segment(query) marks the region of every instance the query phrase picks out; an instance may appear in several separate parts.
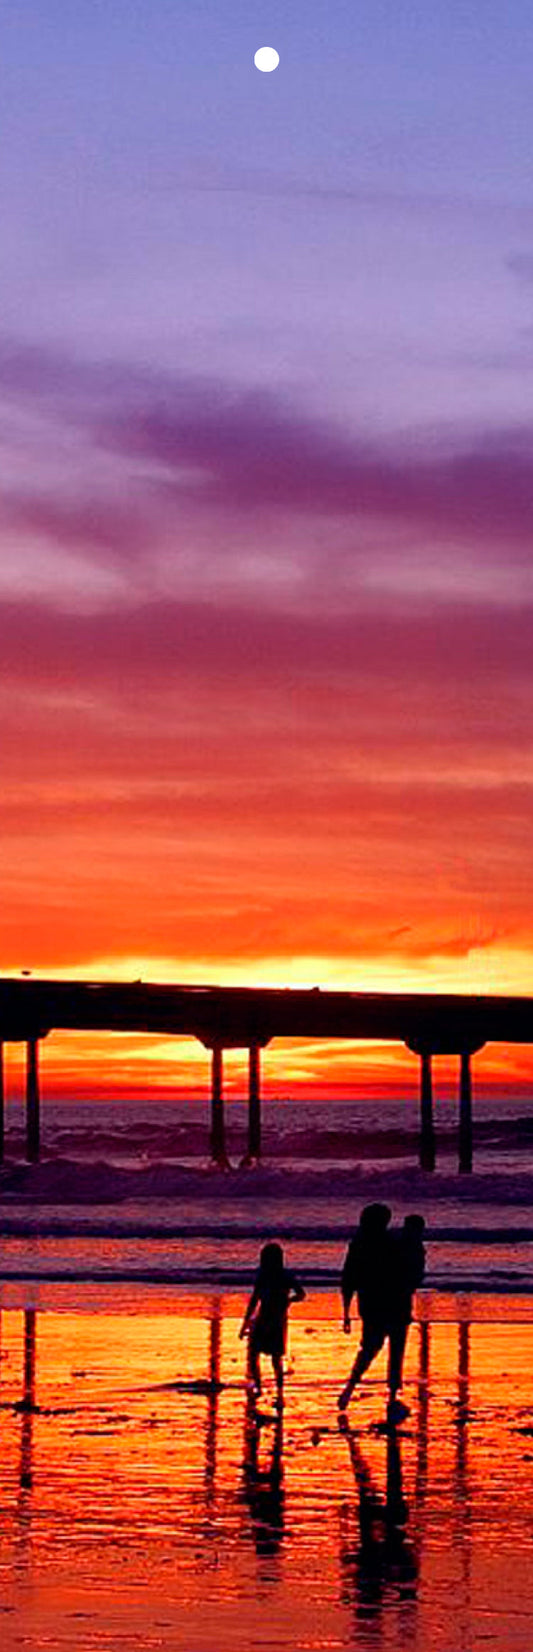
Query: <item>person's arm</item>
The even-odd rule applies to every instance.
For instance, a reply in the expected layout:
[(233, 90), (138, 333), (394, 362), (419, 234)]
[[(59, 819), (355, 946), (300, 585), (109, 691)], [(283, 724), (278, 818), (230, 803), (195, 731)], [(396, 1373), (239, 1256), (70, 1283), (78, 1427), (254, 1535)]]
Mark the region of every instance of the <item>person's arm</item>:
[(239, 1333), (239, 1339), (243, 1339), (246, 1335), (250, 1325), (253, 1315), (258, 1304), (260, 1295), (258, 1282), (256, 1281), (246, 1309)]
[(291, 1272), (288, 1280), (290, 1295), (289, 1301), (302, 1301), (306, 1296), (306, 1291), (294, 1274)]

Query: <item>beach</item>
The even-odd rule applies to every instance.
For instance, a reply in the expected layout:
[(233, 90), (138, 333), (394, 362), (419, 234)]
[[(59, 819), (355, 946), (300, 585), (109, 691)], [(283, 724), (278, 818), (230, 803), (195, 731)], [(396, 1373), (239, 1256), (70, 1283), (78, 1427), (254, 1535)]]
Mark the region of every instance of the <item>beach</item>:
[(530, 1533), (533, 1480), (533, 1313), (524, 1297), (421, 1292), (408, 1350), (404, 1395), (411, 1413), (399, 1430), (384, 1433), (385, 1372), (382, 1355), (350, 1409), (347, 1432), (338, 1428), (335, 1397), (352, 1348), (340, 1331), (337, 1297), (329, 1290), (313, 1291), (292, 1313), (286, 1404), (282, 1422), (276, 1421), (268, 1382), (259, 1426), (253, 1421), (243, 1384), (243, 1350), (236, 1337), (245, 1298), (242, 1292), (132, 1284), (3, 1281), (2, 1302), (0, 1554), (2, 1646), (92, 1651), (165, 1647), (181, 1652), (276, 1652), (383, 1646), (395, 1652), (405, 1647), (529, 1652), (533, 1633), (533, 1556)]
[[(48, 1108), (42, 1163), (24, 1165), (13, 1134), (0, 1175), (0, 1430), (0, 1608), (2, 1648), (123, 1652), (330, 1652), (331, 1648), (441, 1649), (445, 1652), (529, 1652), (533, 1636), (533, 1554), (529, 1533), (533, 1477), (533, 1177), (525, 1136), (524, 1103), (485, 1106), (485, 1136), (472, 1177), (459, 1176), (451, 1147), (430, 1176), (411, 1159), (410, 1120), (391, 1106), (384, 1125), (397, 1150), (384, 1152), (362, 1106), (346, 1104), (335, 1123), (335, 1151), (317, 1151), (318, 1114), (271, 1106), (269, 1153), (263, 1166), (220, 1171), (202, 1157), (198, 1119), (166, 1108), (118, 1107), (103, 1125), (98, 1110)], [(427, 1271), (409, 1338), (403, 1395), (410, 1413), (398, 1429), (386, 1431), (386, 1356), (378, 1356), (340, 1428), (336, 1401), (357, 1346), (357, 1320), (350, 1341), (341, 1332), (338, 1281), (347, 1239), (364, 1204), (375, 1197), (387, 1199), (397, 1223), (408, 1210), (422, 1210), (427, 1223)], [(305, 1285), (308, 1296), (291, 1311), (285, 1413), (278, 1419), (270, 1377), (255, 1416), (245, 1389), (245, 1350), (237, 1335), (262, 1241), (275, 1235)], [(347, 1151), (355, 1133), (370, 1149), (353, 1160)], [(188, 1152), (176, 1151), (175, 1131), (185, 1133)]]

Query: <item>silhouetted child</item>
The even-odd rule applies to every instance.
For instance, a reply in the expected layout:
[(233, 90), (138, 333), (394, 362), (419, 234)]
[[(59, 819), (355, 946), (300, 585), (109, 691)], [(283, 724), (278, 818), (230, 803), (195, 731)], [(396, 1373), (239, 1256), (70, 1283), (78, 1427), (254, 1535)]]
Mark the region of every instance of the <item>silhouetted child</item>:
[(249, 1332), (249, 1351), (248, 1366), (252, 1394), (256, 1398), (261, 1392), (260, 1354), (270, 1356), (276, 1378), (278, 1407), (283, 1404), (283, 1358), (286, 1345), (288, 1310), (291, 1302), (304, 1299), (306, 1293), (294, 1274), (285, 1267), (282, 1247), (277, 1242), (268, 1242), (261, 1250), (259, 1267), (239, 1335), (241, 1339)]

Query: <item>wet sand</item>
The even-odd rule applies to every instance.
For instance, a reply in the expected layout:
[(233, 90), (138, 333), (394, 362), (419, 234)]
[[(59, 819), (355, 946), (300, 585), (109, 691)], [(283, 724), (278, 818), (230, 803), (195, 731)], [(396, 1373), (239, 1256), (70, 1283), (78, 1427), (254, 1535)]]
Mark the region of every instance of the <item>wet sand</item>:
[(336, 1297), (318, 1292), (293, 1311), (286, 1411), (281, 1425), (276, 1423), (267, 1390), (261, 1427), (255, 1424), (243, 1390), (243, 1347), (236, 1341), (243, 1295), (141, 1286), (12, 1284), (1, 1286), (0, 1438), (0, 1634), (2, 1646), (109, 1652), (165, 1647), (186, 1652), (307, 1652), (356, 1647), (452, 1652), (529, 1652), (533, 1642), (533, 1328), (530, 1302), (521, 1298), (423, 1295), (410, 1339), (405, 1392), (412, 1414), (394, 1436), (380, 1431), (385, 1409), (383, 1358), (351, 1408), (347, 1433), (338, 1429), (335, 1398), (355, 1347), (340, 1332)]

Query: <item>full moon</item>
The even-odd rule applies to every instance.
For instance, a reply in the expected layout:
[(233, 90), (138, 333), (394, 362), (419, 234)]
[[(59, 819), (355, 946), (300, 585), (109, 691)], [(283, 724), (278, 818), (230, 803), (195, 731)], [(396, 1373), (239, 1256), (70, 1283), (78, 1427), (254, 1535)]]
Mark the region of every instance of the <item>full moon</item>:
[(254, 61), (256, 68), (262, 72), (269, 73), (277, 68), (280, 60), (278, 52), (274, 48), (265, 46), (260, 48), (255, 52)]

